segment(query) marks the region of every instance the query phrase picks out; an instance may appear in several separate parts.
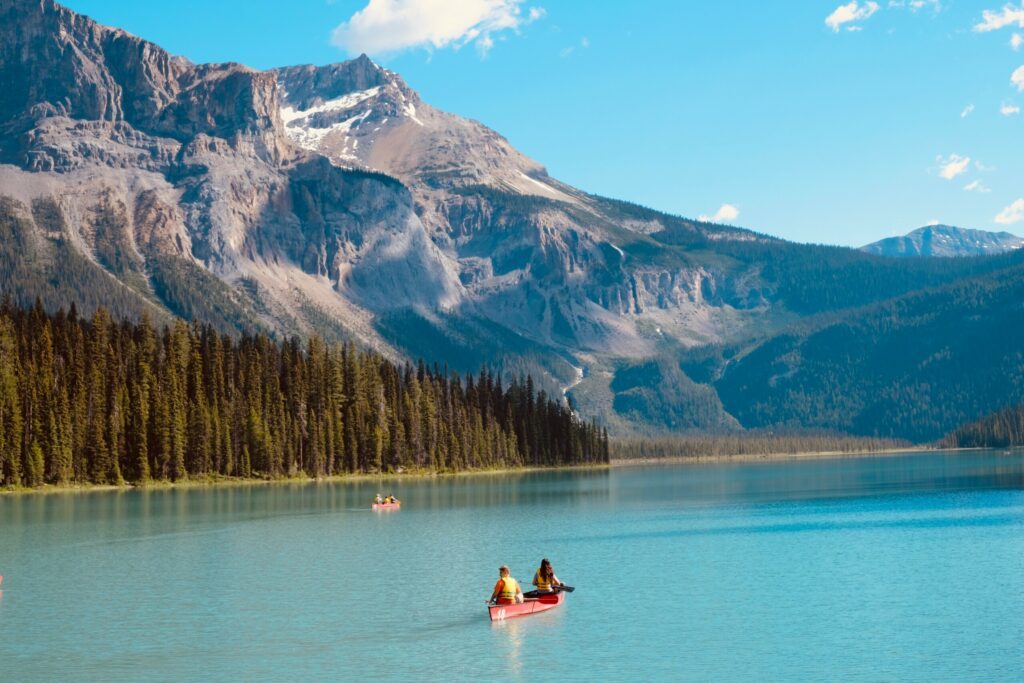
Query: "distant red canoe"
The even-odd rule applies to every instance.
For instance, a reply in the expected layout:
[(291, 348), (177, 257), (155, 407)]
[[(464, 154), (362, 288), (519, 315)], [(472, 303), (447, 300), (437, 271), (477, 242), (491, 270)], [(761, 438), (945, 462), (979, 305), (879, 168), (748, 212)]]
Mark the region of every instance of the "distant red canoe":
[(372, 504), (372, 510), (386, 510), (399, 509), (401, 504), (399, 501), (395, 503), (376, 503)]
[(526, 598), (523, 603), (515, 604), (488, 605), (490, 621), (500, 621), (511, 618), (525, 616), (554, 608), (563, 603), (565, 599), (565, 592), (558, 592), (550, 595), (542, 595), (537, 598)]

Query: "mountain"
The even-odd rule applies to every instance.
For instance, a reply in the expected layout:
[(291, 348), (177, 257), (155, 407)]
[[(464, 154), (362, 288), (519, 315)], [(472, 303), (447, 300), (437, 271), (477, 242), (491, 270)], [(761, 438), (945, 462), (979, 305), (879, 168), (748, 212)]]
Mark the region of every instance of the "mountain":
[(959, 228), (945, 225), (935, 225), (918, 228), (904, 236), (887, 238), (862, 247), (865, 252), (892, 257), (932, 256), (937, 257), (975, 256), (993, 255), (1021, 248), (1024, 244), (1024, 239), (1007, 232), (992, 232), (983, 230)]
[[(845, 420), (775, 391), (780, 379), (753, 361), (784, 347), (786, 339), (810, 340), (832, 320), (884, 322), (884, 305), (968, 281), (996, 281), (1024, 259), (1024, 252), (974, 259), (894, 259), (850, 249), (791, 243), (744, 229), (699, 222), (583, 192), (557, 180), (485, 125), (431, 107), (396, 74), (363, 57), (338, 64), (257, 71), (238, 64), (195, 65), (133, 35), (100, 25), (49, 0), (0, 0), (0, 292), (27, 306), (38, 297), (49, 311), (75, 302), (83, 314), (103, 304), (119, 316), (203, 320), (223, 331), (349, 339), (394, 359), (426, 358), (464, 373), (488, 365), (508, 377), (528, 372), (549, 395), (563, 394), (583, 416), (599, 418), (619, 434), (776, 425), (872, 430), (868, 421)], [(863, 392), (880, 385), (853, 356), (837, 356), (826, 372), (848, 375), (846, 389)], [(963, 318), (962, 326), (997, 333), (1006, 315), (989, 327), (986, 303)], [(930, 405), (924, 417), (930, 433), (963, 422)], [(939, 327), (918, 349), (940, 354), (952, 327)], [(750, 409), (743, 386), (758, 386), (758, 399), (782, 402), (773, 410)], [(988, 390), (978, 409), (1009, 397), (1000, 383)], [(898, 331), (887, 328), (863, 339), (881, 348)], [(891, 422), (885, 435), (920, 434), (900, 422)], [(935, 301), (957, 312), (966, 301), (952, 297)]]
[(1024, 334), (1024, 264), (1008, 261), (1004, 270), (916, 292), (851, 311), (809, 319), (751, 347), (728, 349), (720, 358), (716, 376), (710, 379), (726, 409), (746, 427), (818, 427), (865, 435), (896, 435), (919, 442), (935, 440), (953, 427), (1019, 401), (1024, 385), (1024, 357), (1019, 342)]

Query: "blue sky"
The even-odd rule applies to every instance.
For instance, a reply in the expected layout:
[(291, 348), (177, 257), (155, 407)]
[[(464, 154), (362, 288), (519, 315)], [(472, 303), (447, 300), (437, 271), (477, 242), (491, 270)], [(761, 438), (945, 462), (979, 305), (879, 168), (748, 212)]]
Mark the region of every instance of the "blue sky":
[(798, 241), (858, 245), (933, 222), (1024, 233), (1024, 113), (1024, 68), (1024, 36), (1024, 4), (995, 1), (921, 0), (758, 2), (751, 0), (610, 2), (558, 0), (239, 0), (125, 3), (120, 0), (67, 0), (69, 7), (158, 43), (197, 62), (234, 60), (258, 68), (339, 61), (366, 49), (379, 62), (398, 72), (434, 106), (479, 120), (506, 136), (517, 148), (546, 165), (551, 175), (591, 192), (629, 200), (689, 217), (707, 216)]

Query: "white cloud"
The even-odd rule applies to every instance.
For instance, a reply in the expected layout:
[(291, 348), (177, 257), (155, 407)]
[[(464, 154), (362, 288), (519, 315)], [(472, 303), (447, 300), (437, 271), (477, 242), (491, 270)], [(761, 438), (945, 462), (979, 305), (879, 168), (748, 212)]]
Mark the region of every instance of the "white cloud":
[(929, 220), (926, 224), (928, 226), (936, 226), (940, 225), (940, 221), (938, 219), (934, 218)]
[(888, 5), (889, 9), (909, 9), (912, 13), (925, 8), (930, 8), (937, 13), (942, 10), (941, 0), (889, 0)]
[(948, 158), (944, 159), (940, 156), (936, 157), (939, 165), (939, 176), (944, 179), (951, 180), (964, 173), (967, 169), (971, 161), (969, 157), (965, 157), (955, 154), (951, 154)]
[(982, 14), (982, 21), (973, 27), (974, 32), (987, 32), (1001, 29), (1016, 24), (1019, 28), (1024, 28), (1024, 0), (1022, 0), (1020, 7), (1014, 7), (1012, 3), (1006, 5), (1000, 10), (984, 10)]
[(975, 104), (968, 104), (962, 111), (960, 115), (961, 118), (965, 118), (969, 116), (973, 112), (975, 108)]
[[(844, 23), (845, 24), (863, 21), (869, 18), (879, 9), (879, 5), (875, 2), (869, 1), (862, 6), (856, 0), (852, 0), (847, 4), (841, 5), (834, 10), (825, 20), (826, 25), (830, 27), (834, 32), (838, 32)], [(856, 26), (849, 26), (846, 30), (858, 30), (862, 27)]]
[(1003, 225), (1010, 225), (1024, 220), (1024, 198), (1019, 198), (1008, 206), (995, 216), (994, 222)]
[(1014, 51), (1018, 51), (1022, 44), (1024, 44), (1024, 37), (1017, 33), (1014, 33), (1010, 40), (1010, 46)]
[(1011, 116), (1016, 115), (1020, 113), (1020, 107), (1016, 105), (1008, 103), (1003, 103), (1000, 108), (1000, 113), (1004, 116)]
[(989, 193), (991, 190), (987, 187), (979, 180), (974, 180), (965, 185), (963, 189), (968, 192)]
[(1024, 64), (1015, 70), (1011, 75), (1011, 83), (1015, 85), (1019, 91), (1024, 92)]
[(546, 12), (540, 7), (531, 7), (524, 13), (522, 6), (523, 0), (373, 0), (369, 0), (365, 6), (333, 30), (331, 38), (333, 44), (353, 54), (363, 52), (373, 54), (387, 53), (415, 47), (438, 49), (450, 46), (456, 49), (472, 42), (482, 56), (486, 54), (494, 44), (493, 34), (509, 30), (515, 31), (520, 27), (542, 18)]
[(698, 216), (698, 220), (703, 222), (720, 223), (733, 221), (739, 216), (740, 212), (736, 206), (727, 203), (722, 205), (713, 216), (703, 215)]
[(474, 44), (480, 57), (486, 57), (494, 44), (493, 38), (491, 37), (489, 33), (485, 33), (476, 40)]

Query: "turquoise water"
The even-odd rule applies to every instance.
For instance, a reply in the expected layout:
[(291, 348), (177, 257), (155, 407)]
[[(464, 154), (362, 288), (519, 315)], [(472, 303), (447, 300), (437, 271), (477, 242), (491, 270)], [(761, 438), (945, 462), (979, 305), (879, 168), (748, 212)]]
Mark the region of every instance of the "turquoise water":
[[(342, 680), (371, 675), (381, 680), (922, 680), (1022, 680), (1024, 660), (1024, 455), (989, 452), (747, 464), (651, 467), (377, 483), (289, 485), (0, 497), (0, 680)], [(560, 609), (492, 626), (483, 605), (502, 562), (525, 584), (542, 556), (550, 557), (561, 580), (578, 587)], [(405, 503), (400, 512), (374, 513), (365, 508), (380, 487), (392, 489)]]

